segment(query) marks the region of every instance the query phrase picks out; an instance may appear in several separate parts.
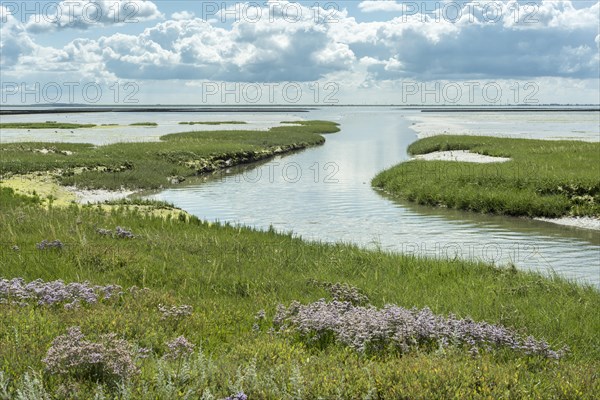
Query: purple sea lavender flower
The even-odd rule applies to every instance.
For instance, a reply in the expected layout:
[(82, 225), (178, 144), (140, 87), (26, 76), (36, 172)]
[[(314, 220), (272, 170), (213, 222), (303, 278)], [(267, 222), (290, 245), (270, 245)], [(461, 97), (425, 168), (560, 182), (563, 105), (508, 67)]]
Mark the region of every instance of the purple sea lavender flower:
[(54, 340), (45, 357), (42, 361), (46, 364), (46, 368), (50, 373), (59, 374), (73, 374), (87, 379), (107, 381), (117, 379), (121, 380), (140, 372), (134, 362), (132, 347), (127, 341), (118, 338), (113, 334), (101, 335), (98, 343), (87, 340), (79, 327), (70, 327), (65, 335), (60, 335)]
[(243, 392), (239, 392), (239, 393), (232, 395), (224, 399), (225, 400), (247, 400), (248, 398), (248, 396)]
[(119, 226), (118, 225), (115, 229), (115, 234), (117, 238), (131, 238), (129, 239), (135, 238), (135, 235), (130, 231), (126, 230), (123, 228)]
[(193, 353), (195, 345), (190, 342), (182, 335), (171, 341), (166, 344), (169, 351), (165, 354), (165, 358), (172, 359), (178, 359), (185, 358), (189, 356)]
[(55, 249), (61, 249), (65, 246), (64, 245), (60, 240), (49, 241), (47, 240), (43, 240), (43, 241), (37, 244), (36, 243), (36, 248), (40, 250)]
[(13, 300), (19, 302), (34, 300), (38, 305), (53, 305), (61, 303), (69, 303), (68, 308), (72, 308), (79, 303), (93, 304), (97, 302), (99, 297), (100, 292), (104, 299), (109, 299), (116, 293), (121, 293), (122, 289), (119, 285), (97, 286), (93, 286), (88, 282), (79, 283), (77, 282), (66, 284), (61, 280), (45, 282), (40, 279), (26, 283), (22, 278), (15, 278), (9, 281), (5, 279), (0, 279), (0, 299)]
[(279, 305), (273, 324), (281, 332), (284, 328), (299, 335), (309, 342), (321, 342), (325, 340), (334, 340), (362, 352), (381, 351), (391, 346), (405, 353), (416, 347), (433, 348), (445, 347), (451, 344), (469, 348), (473, 354), (477, 351), (499, 347), (511, 348), (529, 355), (536, 355), (549, 358), (559, 358), (565, 354), (567, 350), (556, 351), (551, 349), (547, 342), (530, 337), (523, 339), (514, 331), (502, 326), (481, 322), (476, 322), (468, 318), (460, 319), (453, 316), (446, 317), (434, 314), (429, 308), (409, 310), (395, 305), (388, 305), (383, 308), (357, 306), (349, 302), (319, 300), (308, 305), (293, 304), (288, 308)]
[(96, 231), (99, 235), (104, 236), (112, 236), (113, 234), (113, 232), (112, 231), (108, 229), (98, 228)]

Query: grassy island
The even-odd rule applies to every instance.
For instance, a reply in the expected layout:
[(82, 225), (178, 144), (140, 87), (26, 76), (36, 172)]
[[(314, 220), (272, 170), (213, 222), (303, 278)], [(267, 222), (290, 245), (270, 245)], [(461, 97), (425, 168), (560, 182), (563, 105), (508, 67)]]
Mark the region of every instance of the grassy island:
[(152, 122), (139, 122), (135, 123), (131, 123), (130, 126), (139, 126), (154, 127), (158, 126), (158, 123)]
[(192, 122), (181, 122), (178, 124), (183, 125), (242, 125), (247, 124), (246, 122), (242, 121), (204, 121), (196, 122), (190, 121)]
[(578, 141), (559, 141), (516, 139), (476, 136), (436, 136), (419, 140), (408, 147), (411, 155), (419, 155), (442, 151), (466, 150), (483, 155), (510, 158), (508, 162), (484, 164), (450, 161), (413, 160), (398, 165), (377, 175), (372, 182), (373, 186), (399, 198), (425, 205), (446, 207), (476, 212), (531, 217), (600, 216), (600, 177), (598, 167), (600, 163), (600, 143), (590, 143)]
[(118, 143), (101, 146), (72, 143), (35, 143), (27, 142), (0, 144), (0, 176), (45, 171), (54, 172), (60, 184), (95, 189), (152, 189), (164, 186), (170, 177), (186, 177), (214, 171), (224, 167), (266, 159), (274, 155), (322, 144), (325, 140), (321, 134), (339, 132), (338, 124), (322, 121), (303, 121), (299, 125), (275, 127), (267, 131), (210, 131), (177, 133), (163, 136), (160, 142)]
[(0, 123), (0, 129), (73, 129), (88, 128), (92, 128), (96, 126), (95, 124), (89, 124), (67, 123), (52, 121), (47, 121), (45, 122), (24, 122), (4, 123)]

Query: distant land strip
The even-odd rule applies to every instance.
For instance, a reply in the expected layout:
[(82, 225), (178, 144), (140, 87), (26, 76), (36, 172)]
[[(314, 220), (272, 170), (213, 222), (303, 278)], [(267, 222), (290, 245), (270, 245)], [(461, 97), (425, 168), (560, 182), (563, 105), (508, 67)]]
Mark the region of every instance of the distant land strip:
[(316, 109), (312, 108), (261, 107), (255, 107), (251, 108), (247, 107), (223, 107), (217, 108), (213, 107), (191, 108), (123, 108), (120, 107), (116, 108), (63, 108), (41, 109), (18, 109), (0, 110), (0, 115), (20, 115), (43, 114), (83, 113), (131, 112), (143, 112), (147, 113), (164, 112), (195, 113), (274, 113), (295, 112), (308, 112)]
[(600, 112), (600, 107), (593, 108), (593, 107), (578, 108), (574, 107), (549, 107), (523, 108), (519, 107), (511, 108), (497, 108), (493, 107), (487, 108), (467, 108), (427, 108), (421, 109), (421, 112), (444, 112), (448, 113), (455, 112)]

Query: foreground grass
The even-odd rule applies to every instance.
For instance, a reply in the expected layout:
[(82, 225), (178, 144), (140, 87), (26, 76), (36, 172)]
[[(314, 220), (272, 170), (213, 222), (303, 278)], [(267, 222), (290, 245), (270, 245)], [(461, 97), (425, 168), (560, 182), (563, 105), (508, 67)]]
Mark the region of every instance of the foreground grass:
[(600, 144), (575, 141), (553, 141), (470, 136), (437, 136), (420, 140), (412, 144), (408, 149), (411, 154), (424, 154), (436, 151), (466, 150), (485, 155), (512, 158), (508, 163), (481, 164), (460, 162), (413, 160), (396, 166), (377, 175), (371, 184), (395, 196), (424, 205), (439, 206), (478, 212), (531, 217), (600, 216), (600, 178), (597, 167), (600, 162)]
[[(95, 381), (74, 376), (62, 378), (45, 372), (42, 360), (55, 337), (64, 333), (68, 327), (79, 326), (91, 340), (111, 331), (133, 343), (152, 349), (150, 357), (138, 361), (142, 371), (123, 388), (102, 388), (108, 393), (128, 392), (131, 398), (199, 398), (208, 391), (219, 399), (240, 390), (254, 398), (593, 398), (599, 391), (600, 346), (598, 342), (600, 295), (594, 288), (579, 286), (560, 279), (464, 261), (431, 260), (359, 249), (353, 246), (307, 243), (287, 235), (204, 223), (195, 218), (154, 218), (121, 208), (108, 212), (96, 206), (42, 209), (35, 199), (14, 195), (8, 188), (0, 192), (0, 229), (3, 233), (0, 254), (0, 277), (70, 281), (150, 288), (146, 293), (132, 294), (127, 291), (119, 300), (68, 310), (61, 306), (0, 304), (0, 369), (9, 399), (17, 388), (36, 387), (31, 378), (33, 373), (55, 398), (91, 398), (98, 387)], [(391, 302), (406, 307), (430, 307), (435, 313), (456, 315), (506, 325), (524, 334), (547, 339), (553, 347), (570, 346), (571, 354), (557, 362), (501, 352), (489, 352), (473, 357), (464, 349), (414, 352), (403, 356), (393, 353), (364, 356), (335, 344), (321, 349), (290, 336), (269, 334), (268, 329), (278, 303), (308, 302), (329, 296), (321, 287), (307, 283), (311, 281), (348, 283), (361, 289), (377, 307)], [(164, 362), (165, 342), (182, 335), (203, 350), (187, 362)], [(158, 305), (192, 305), (193, 315), (177, 320), (162, 320)], [(97, 234), (97, 228), (113, 229), (117, 225), (134, 232), (135, 239), (117, 239)], [(62, 250), (38, 250), (35, 245), (45, 239), (65, 242)], [(266, 310), (267, 318), (256, 331), (253, 327), (257, 311)]]
[[(297, 126), (284, 126), (272, 128), (267, 131), (221, 131), (189, 132), (165, 135), (161, 142), (129, 143), (119, 143), (95, 147), (90, 144), (56, 143), (22, 143), (0, 144), (0, 175), (23, 174), (38, 171), (55, 171), (59, 176), (59, 182), (64, 185), (75, 185), (83, 188), (98, 189), (142, 188), (153, 189), (167, 185), (174, 176), (177, 181), (182, 181), (186, 177), (213, 171), (226, 166), (255, 161), (285, 152), (322, 144), (325, 140), (321, 134), (339, 132), (338, 124), (322, 121), (306, 121)], [(45, 154), (39, 153), (39, 149), (52, 150)]]
[(0, 129), (72, 129), (87, 128), (91, 128), (97, 126), (94, 124), (88, 124), (66, 123), (61, 123), (53, 121), (49, 121), (45, 122), (36, 122), (28, 123), (24, 122), (6, 123), (0, 123)]

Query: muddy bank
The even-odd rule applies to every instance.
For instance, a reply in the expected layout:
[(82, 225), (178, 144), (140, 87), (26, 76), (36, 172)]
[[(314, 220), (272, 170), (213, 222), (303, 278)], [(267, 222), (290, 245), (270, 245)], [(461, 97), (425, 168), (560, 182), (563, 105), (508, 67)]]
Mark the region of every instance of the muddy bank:
[[(242, 151), (238, 152), (221, 154), (206, 158), (202, 158), (195, 160), (190, 160), (182, 163), (186, 166), (196, 171), (197, 175), (214, 172), (231, 167), (241, 165), (248, 164), (264, 160), (275, 156), (302, 150), (315, 146), (307, 143), (298, 143), (289, 145), (281, 146), (255, 151)], [(322, 138), (322, 140), (315, 145), (320, 145), (324, 143), (326, 139)]]

